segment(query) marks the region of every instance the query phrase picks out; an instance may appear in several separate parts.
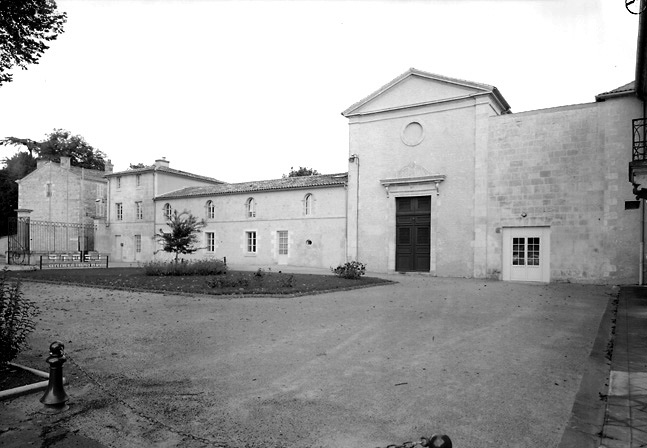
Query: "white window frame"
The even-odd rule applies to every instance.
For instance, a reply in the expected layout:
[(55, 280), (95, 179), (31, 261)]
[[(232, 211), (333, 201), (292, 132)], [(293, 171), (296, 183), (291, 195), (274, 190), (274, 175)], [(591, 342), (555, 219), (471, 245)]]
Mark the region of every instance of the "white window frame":
[(123, 219), (123, 203), (116, 203), (115, 205), (116, 211), (115, 209), (116, 215), (116, 220), (118, 221), (122, 221)]
[(313, 213), (314, 197), (312, 193), (307, 193), (304, 198), (304, 215), (307, 216), (311, 216)]
[(278, 255), (289, 255), (289, 234), (287, 230), (278, 230), (277, 233), (277, 239)]
[(121, 188), (121, 176), (117, 176), (119, 177), (116, 177), (116, 188), (119, 189)]
[(134, 235), (135, 241), (135, 249), (136, 253), (141, 253), (142, 251), (142, 240), (141, 235)]
[(245, 231), (245, 252), (248, 254), (256, 254), (258, 250), (258, 240), (257, 231), (253, 230)]
[(142, 201), (137, 201), (135, 202), (136, 214), (136, 219), (139, 220), (143, 220), (143, 205)]
[(136, 174), (136, 186), (139, 187), (141, 186), (141, 174)]
[(212, 200), (208, 200), (206, 204), (206, 212), (207, 210), (206, 216), (207, 214), (207, 219), (215, 219), (215, 205), (213, 201)]
[(164, 218), (168, 220), (171, 219), (173, 210), (171, 205), (170, 203), (166, 203), (163, 207), (163, 214)]
[(254, 198), (253, 197), (249, 197), (246, 202), (245, 204), (246, 212), (246, 217), (249, 218), (255, 218), (256, 216), (256, 202)]
[(215, 241), (215, 232), (205, 232), (206, 246), (207, 253), (208, 252), (215, 252), (216, 250)]

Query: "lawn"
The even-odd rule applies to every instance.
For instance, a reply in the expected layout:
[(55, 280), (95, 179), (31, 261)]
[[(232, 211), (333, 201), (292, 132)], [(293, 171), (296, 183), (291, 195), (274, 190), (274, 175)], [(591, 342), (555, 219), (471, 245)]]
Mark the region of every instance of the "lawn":
[(230, 271), (223, 275), (159, 276), (146, 276), (143, 268), (94, 268), (92, 269), (57, 269), (33, 271), (8, 271), (8, 277), (26, 280), (42, 281), (117, 289), (153, 291), (175, 293), (221, 295), (303, 295), (329, 291), (353, 289), (389, 283), (390, 281), (378, 278), (364, 277), (357, 279), (345, 279), (334, 275), (294, 274), (269, 271)]

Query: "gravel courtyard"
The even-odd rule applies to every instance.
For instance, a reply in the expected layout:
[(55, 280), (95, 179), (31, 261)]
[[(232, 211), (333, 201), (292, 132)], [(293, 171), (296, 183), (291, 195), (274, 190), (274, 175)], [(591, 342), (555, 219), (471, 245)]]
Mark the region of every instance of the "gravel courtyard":
[(65, 365), (71, 407), (62, 423), (78, 433), (115, 447), (165, 446), (286, 447), (374, 447), (414, 440), (439, 432), (449, 434), (456, 447), (553, 447), (559, 442), (608, 299), (618, 291), (610, 287), (564, 284), (521, 284), (465, 279), (443, 279), (418, 276), (392, 276), (399, 284), (295, 298), (227, 298), (165, 295), (25, 282), (24, 293), (40, 304), (42, 311), (31, 349), (16, 361), (44, 370), (47, 347), (52, 340), (62, 340), (72, 360)]

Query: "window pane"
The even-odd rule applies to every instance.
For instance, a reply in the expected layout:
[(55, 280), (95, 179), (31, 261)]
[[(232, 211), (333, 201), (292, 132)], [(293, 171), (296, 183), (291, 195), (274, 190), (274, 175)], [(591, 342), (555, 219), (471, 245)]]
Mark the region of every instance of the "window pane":
[(278, 236), (279, 252), (278, 250), (279, 255), (287, 255), (288, 253), (288, 232), (286, 231), (278, 231)]
[(525, 265), (525, 238), (513, 238), (512, 253), (512, 264), (520, 266)]
[(256, 232), (254, 231), (252, 232), (247, 232), (247, 252), (254, 253), (256, 252)]
[(533, 237), (528, 239), (527, 248), (527, 264), (533, 266), (539, 266), (540, 262), (540, 237)]
[(206, 232), (207, 244), (207, 251), (211, 252), (215, 252), (215, 233), (211, 232)]

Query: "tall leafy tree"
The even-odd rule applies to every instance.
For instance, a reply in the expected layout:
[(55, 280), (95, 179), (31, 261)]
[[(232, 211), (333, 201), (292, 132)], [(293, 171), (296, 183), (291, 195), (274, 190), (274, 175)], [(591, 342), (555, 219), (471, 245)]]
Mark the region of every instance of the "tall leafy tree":
[(60, 129), (56, 129), (45, 137), (45, 139), (39, 142), (29, 139), (9, 137), (0, 140), (0, 145), (11, 146), (15, 146), (27, 149), (31, 157), (37, 157), (59, 162), (61, 156), (67, 156), (71, 158), (71, 165), (89, 169), (103, 170), (105, 166), (105, 159), (106, 155), (101, 151), (88, 144), (82, 136), (74, 135), (66, 130)]
[(301, 167), (297, 170), (294, 169), (294, 167), (291, 167), (291, 171), (286, 175), (284, 173), (283, 178), (290, 177), (296, 177), (307, 176), (318, 175), (320, 174), (317, 170), (310, 168), (305, 167)]
[(186, 211), (179, 213), (175, 209), (167, 221), (170, 232), (165, 232), (164, 229), (160, 229), (156, 237), (162, 244), (162, 249), (166, 252), (175, 254), (175, 262), (177, 262), (180, 254), (190, 254), (200, 249), (194, 245), (199, 242), (198, 234), (205, 225), (204, 220), (199, 220), (193, 215)]
[(28, 64), (37, 64), (40, 58), (49, 47), (46, 43), (54, 40), (64, 31), (63, 27), (67, 19), (66, 13), (58, 11), (55, 0), (1, 0), (0, 5), (0, 86), (5, 83), (11, 82), (14, 76), (8, 71), (15, 67), (19, 67), (26, 71)]

